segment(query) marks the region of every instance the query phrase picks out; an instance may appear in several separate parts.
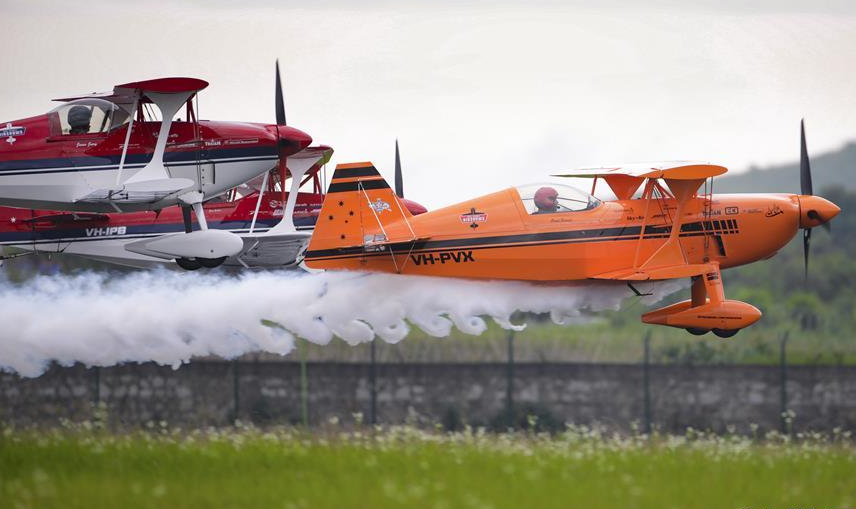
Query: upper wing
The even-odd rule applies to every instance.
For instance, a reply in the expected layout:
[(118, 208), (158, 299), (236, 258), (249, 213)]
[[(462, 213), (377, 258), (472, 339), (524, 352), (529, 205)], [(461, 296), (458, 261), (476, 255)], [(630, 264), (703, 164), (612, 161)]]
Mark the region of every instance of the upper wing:
[(138, 93), (142, 96), (143, 102), (152, 102), (144, 96), (147, 92), (158, 93), (168, 93), (197, 92), (206, 88), (209, 84), (205, 81), (197, 78), (175, 77), (169, 77), (128, 83), (115, 86), (112, 92), (98, 92), (54, 99), (54, 101), (65, 102), (88, 98), (95, 98), (105, 100), (121, 106), (132, 105)]
[(630, 199), (645, 179), (665, 179), (670, 187), (675, 187), (673, 183), (680, 181), (695, 181), (700, 184), (705, 179), (726, 173), (727, 169), (722, 166), (699, 162), (680, 161), (682, 162), (643, 163), (608, 167), (579, 169), (552, 175), (559, 177), (603, 178), (619, 199)]
[(615, 176), (620, 175), (639, 178), (658, 178), (684, 180), (704, 179), (721, 175), (727, 172), (726, 167), (700, 162), (681, 161), (677, 162), (643, 163), (607, 167), (578, 169), (552, 175), (559, 177), (581, 177), (586, 178)]

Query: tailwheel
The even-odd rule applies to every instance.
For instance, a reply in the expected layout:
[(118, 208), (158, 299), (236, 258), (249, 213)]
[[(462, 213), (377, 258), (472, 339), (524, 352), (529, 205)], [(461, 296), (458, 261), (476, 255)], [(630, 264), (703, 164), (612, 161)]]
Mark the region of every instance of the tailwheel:
[(175, 261), (178, 266), (185, 270), (191, 271), (196, 270), (202, 267), (202, 265), (199, 260), (195, 259), (187, 258), (176, 258)]
[(215, 268), (223, 264), (228, 257), (224, 257), (214, 258), (197, 258), (196, 261), (198, 264), (205, 268)]
[(691, 334), (697, 336), (701, 336), (707, 334), (711, 330), (700, 328), (689, 327), (685, 329)]
[(738, 333), (740, 329), (718, 329), (716, 328), (712, 330), (716, 336), (723, 338), (728, 338), (732, 337)]

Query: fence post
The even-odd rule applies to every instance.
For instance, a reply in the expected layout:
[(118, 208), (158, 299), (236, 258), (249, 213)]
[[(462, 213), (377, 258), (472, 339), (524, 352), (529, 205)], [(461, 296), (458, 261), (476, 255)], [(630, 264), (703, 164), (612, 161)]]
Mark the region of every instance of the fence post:
[(101, 389), (100, 376), (100, 366), (93, 366), (94, 384), (94, 388), (93, 403), (96, 408), (101, 400), (100, 387)]
[(650, 343), (651, 333), (649, 330), (644, 337), (643, 383), (644, 425), (645, 434), (650, 434), (652, 430), (652, 420), (650, 400), (650, 388), (649, 384), (650, 378)]
[(233, 399), (233, 425), (237, 424), (239, 417), (240, 402), (239, 399), (239, 362), (236, 357), (232, 362)]
[(781, 425), (781, 430), (783, 434), (790, 434), (790, 425), (789, 421), (790, 417), (788, 411), (787, 384), (787, 368), (786, 347), (789, 334), (786, 330), (780, 342), (780, 383), (781, 405), (780, 413)]
[(515, 428), (514, 406), (514, 399), (513, 395), (514, 387), (514, 345), (515, 331), (512, 329), (508, 331), (507, 338), (507, 381), (506, 402), (507, 424), (508, 428), (513, 429)]
[(298, 345), (300, 352), (300, 382), (301, 404), (301, 421), (305, 429), (308, 428), (309, 424), (308, 411), (308, 381), (307, 372), (306, 351), (308, 345), (304, 344), (305, 342), (301, 341)]
[(370, 370), (369, 374), (370, 392), (370, 406), (369, 421), (371, 425), (377, 424), (377, 417), (376, 413), (377, 397), (376, 374), (376, 342), (374, 338), (370, 343)]

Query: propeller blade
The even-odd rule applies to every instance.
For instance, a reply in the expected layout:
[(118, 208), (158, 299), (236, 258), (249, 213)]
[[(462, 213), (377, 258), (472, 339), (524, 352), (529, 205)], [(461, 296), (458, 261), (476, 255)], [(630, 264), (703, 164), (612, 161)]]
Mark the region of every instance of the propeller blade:
[(806, 228), (804, 231), (804, 236), (803, 240), (804, 246), (804, 252), (805, 280), (806, 282), (808, 277), (809, 257), (810, 245), (811, 233), (812, 229)]
[(403, 191), (403, 180), (401, 164), (399, 152), (398, 142), (396, 138), (395, 147), (395, 189), (396, 195), (400, 198), (404, 198)]
[(287, 125), (282, 88), (279, 65), (277, 59), (276, 64), (276, 84), (275, 97), (276, 119), (277, 125)]
[(801, 195), (813, 195), (813, 190), (809, 157), (807, 151), (804, 122), (804, 118), (801, 122), (801, 144), (800, 167), (800, 173)]

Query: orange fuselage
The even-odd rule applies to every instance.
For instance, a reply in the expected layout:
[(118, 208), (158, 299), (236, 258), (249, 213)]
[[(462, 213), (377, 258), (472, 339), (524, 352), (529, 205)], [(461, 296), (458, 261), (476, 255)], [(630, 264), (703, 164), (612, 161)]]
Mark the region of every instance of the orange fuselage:
[[(677, 206), (675, 199), (645, 200), (639, 199), (604, 202), (589, 210), (536, 214), (528, 213), (516, 189), (508, 189), (416, 216), (385, 222), (384, 215), (396, 213), (395, 205), (377, 212), (358, 203), (367, 203), (366, 198), (353, 193), (342, 192), (343, 197), (320, 215), (319, 222), (338, 223), (335, 228), (317, 230), (305, 259), (310, 268), (395, 272), (407, 274), (467, 278), (541, 281), (574, 281), (638, 267), (665, 243), (670, 233)], [(718, 262), (722, 268), (734, 267), (770, 257), (790, 241), (800, 227), (800, 196), (785, 194), (732, 194), (713, 196), (710, 201), (702, 197), (693, 198), (686, 206), (680, 234), (680, 246), (687, 264)], [(381, 190), (363, 191), (371, 202)], [(385, 237), (389, 243), (364, 242), (370, 236), (372, 241)], [(380, 196), (383, 203), (390, 204), (390, 196)], [(331, 193), (327, 202), (335, 202), (335, 195)]]

